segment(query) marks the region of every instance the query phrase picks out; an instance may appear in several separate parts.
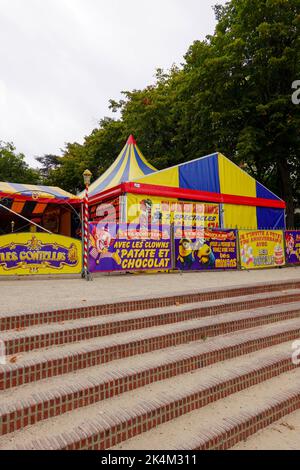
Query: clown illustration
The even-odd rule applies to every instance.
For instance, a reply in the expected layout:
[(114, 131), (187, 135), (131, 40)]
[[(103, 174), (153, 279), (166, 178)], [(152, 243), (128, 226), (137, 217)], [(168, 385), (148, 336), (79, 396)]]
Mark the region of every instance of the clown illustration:
[(286, 251), (289, 257), (290, 256), (294, 254), (295, 254), (295, 239), (293, 235), (291, 234), (286, 234)]
[(141, 227), (145, 228), (146, 226), (148, 229), (148, 225), (150, 221), (151, 216), (152, 202), (150, 199), (145, 199), (140, 202), (140, 223)]
[(179, 253), (178, 260), (180, 263), (182, 269), (187, 268), (191, 268), (191, 267), (195, 261), (192, 242), (190, 239), (184, 238), (180, 240), (179, 245)]
[(90, 235), (90, 241), (91, 247), (90, 252), (91, 256), (95, 259), (96, 264), (99, 265), (102, 258), (113, 258), (118, 265), (122, 264), (117, 250), (115, 253), (110, 253), (109, 250), (112, 241), (112, 237), (107, 228), (101, 228), (97, 226), (94, 226)]

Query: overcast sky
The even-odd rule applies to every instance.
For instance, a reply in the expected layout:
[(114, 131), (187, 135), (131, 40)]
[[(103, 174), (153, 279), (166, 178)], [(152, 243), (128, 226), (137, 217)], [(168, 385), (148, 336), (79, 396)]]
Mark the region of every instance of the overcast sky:
[(82, 141), (105, 115), (110, 115), (107, 100), (120, 98), (120, 91), (143, 87), (152, 82), (156, 67), (168, 68), (174, 63), (180, 64), (189, 45), (196, 39), (201, 39), (214, 32), (215, 22), (212, 6), (225, 0), (31, 0), (0, 0), (0, 140), (15, 142), (18, 152), (24, 152), (30, 165), (35, 165), (34, 157), (48, 153), (60, 154), (65, 142)]

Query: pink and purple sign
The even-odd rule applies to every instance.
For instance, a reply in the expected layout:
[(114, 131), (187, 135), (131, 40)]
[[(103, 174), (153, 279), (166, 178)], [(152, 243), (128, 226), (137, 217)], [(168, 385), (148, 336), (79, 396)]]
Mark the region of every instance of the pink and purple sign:
[(285, 231), (285, 243), (286, 259), (286, 263), (289, 264), (300, 264), (300, 231)]
[(111, 224), (102, 225), (97, 223), (90, 223), (89, 272), (131, 271), (156, 270), (162, 271), (172, 269), (172, 248), (170, 238), (163, 237), (162, 229), (152, 229), (147, 239), (142, 231), (129, 231), (127, 224), (118, 226)]

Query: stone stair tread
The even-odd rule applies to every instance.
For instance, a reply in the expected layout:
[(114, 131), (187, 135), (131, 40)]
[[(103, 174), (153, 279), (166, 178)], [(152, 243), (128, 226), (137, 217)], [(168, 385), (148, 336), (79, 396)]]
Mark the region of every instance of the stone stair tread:
[[(39, 349), (15, 355), (16, 362), (10, 363), (10, 358), (8, 358), (8, 363), (4, 365), (0, 365), (0, 370), (14, 370), (25, 366), (56, 359), (63, 357), (68, 357), (77, 354), (101, 349), (106, 347), (115, 346), (122, 344), (127, 344), (131, 342), (149, 338), (157, 337), (166, 334), (171, 334), (178, 331), (192, 329), (198, 326), (200, 320), (192, 320), (188, 322), (171, 324), (143, 330), (136, 330), (132, 332), (119, 333), (111, 336), (106, 336), (78, 342), (74, 343), (64, 344), (60, 346), (53, 346), (39, 350)], [(290, 330), (300, 327), (300, 320), (297, 318), (268, 324), (266, 330), (267, 334), (274, 332), (279, 332), (285, 327)], [(262, 331), (262, 326), (259, 326), (223, 335), (221, 341), (226, 339), (230, 341), (231, 335), (244, 335), (245, 341), (251, 338), (252, 332), (255, 334)], [(211, 337), (201, 344), (211, 346), (216, 341), (220, 341), (220, 337)], [(195, 345), (194, 341), (189, 344)]]
[[(270, 292), (231, 297), (227, 298), (200, 302), (185, 303), (166, 307), (159, 307), (148, 309), (104, 315), (73, 320), (67, 320), (63, 322), (57, 322), (41, 324), (22, 328), (14, 330), (6, 330), (1, 332), (1, 337), (8, 338), (19, 338), (25, 336), (32, 336), (36, 334), (42, 334), (55, 331), (63, 331), (74, 328), (78, 328), (86, 326), (102, 325), (114, 322), (122, 322), (139, 318), (145, 318), (154, 316), (158, 317), (165, 314), (182, 312), (194, 309), (198, 309), (211, 308), (224, 305), (238, 304), (242, 302), (246, 303), (253, 300), (272, 299), (283, 296), (287, 298), (294, 295), (300, 295), (300, 289), (293, 289), (274, 292)], [(285, 303), (283, 300), (281, 303), (276, 305), (281, 305)]]
[[(17, 402), (33, 395), (51, 391), (54, 393), (60, 393), (70, 387), (81, 390), (86, 383), (90, 385), (110, 380), (117, 375), (128, 375), (139, 371), (151, 369), (160, 366), (164, 364), (186, 359), (211, 350), (215, 350), (228, 344), (250, 339), (248, 333), (231, 333), (224, 338), (218, 337), (212, 338), (204, 342), (200, 341), (177, 346), (166, 349), (155, 351), (138, 356), (134, 356), (91, 367), (86, 369), (81, 369), (64, 375), (52, 377), (20, 386), (12, 389), (1, 391), (0, 413), (4, 406), (14, 406)], [(263, 337), (265, 333), (268, 333), (268, 326), (257, 328), (257, 337)], [(287, 344), (283, 343), (282, 347), (284, 350)], [(300, 320), (298, 323), (300, 329)]]
[[(297, 312), (300, 307), (300, 302), (277, 305), (273, 307), (262, 307), (261, 309), (249, 310), (245, 310), (238, 312), (228, 313), (179, 322), (131, 331), (93, 338), (89, 340), (83, 340), (69, 343), (65, 343), (59, 346), (54, 345), (41, 349), (37, 349), (27, 352), (22, 352), (12, 356), (17, 358), (17, 364), (10, 364), (10, 356), (8, 359), (8, 364), (0, 366), (0, 370), (11, 369), (25, 363), (29, 363), (29, 361), (38, 359), (40, 361), (46, 360), (50, 357), (55, 358), (61, 357), (61, 354), (75, 354), (81, 352), (85, 352), (101, 348), (112, 347), (133, 342), (154, 338), (175, 333), (193, 331), (194, 329), (210, 327), (241, 320), (264, 317), (266, 315), (274, 316), (278, 314), (293, 311)], [(242, 328), (236, 331), (248, 330), (251, 328)], [(7, 342), (7, 337), (3, 336), (2, 340)], [(275, 321), (275, 323), (281, 323), (281, 321)], [(272, 322), (267, 322), (271, 326)]]
[[(253, 282), (253, 279), (241, 283), (239, 278), (236, 283), (229, 282), (228, 285), (223, 278), (223, 286), (216, 287), (213, 283), (208, 283), (208, 286), (200, 289), (197, 287), (189, 288), (189, 290), (179, 290), (177, 285), (175, 288), (163, 291), (160, 289), (154, 293), (148, 295), (143, 291), (142, 296), (130, 295), (118, 296), (117, 303), (130, 302), (143, 299), (148, 300), (178, 297), (186, 295), (202, 294), (212, 294), (217, 291), (220, 292), (225, 292), (228, 290), (251, 288), (260, 288), (266, 285), (265, 280)], [(43, 284), (47, 285), (47, 293), (52, 300), (51, 305), (55, 305), (55, 308), (49, 309), (43, 309), (42, 313), (51, 311), (55, 312), (58, 310), (69, 310), (74, 308), (74, 297), (70, 298), (67, 295), (67, 301), (61, 302), (57, 302), (56, 295), (57, 286), (52, 284), (50, 289), (46, 280), (38, 280), (35, 285)], [(27, 298), (24, 306), (23, 298), (21, 304), (16, 308), (16, 303), (7, 305), (0, 313), (0, 318), (8, 317), (34, 315), (36, 313), (32, 311), (32, 298), (29, 296), (29, 303)], [(76, 305), (81, 302), (80, 308), (104, 306), (111, 303), (111, 296), (103, 296), (103, 291), (96, 300), (91, 301), (87, 298), (85, 293), (82, 289), (81, 281), (79, 281), (80, 299), (77, 299)], [(267, 285), (279, 291), (287, 289), (293, 289), (296, 285), (298, 289), (299, 284), (297, 280), (293, 277), (280, 280), (270, 280)], [(11, 291), (15, 292), (16, 286), (15, 282), (8, 288), (8, 296), (13, 297)], [(147, 293), (151, 288), (151, 280), (147, 286)], [(189, 276), (190, 273), (186, 273), (182, 276)], [(160, 276), (167, 276), (170, 280), (170, 274)], [(81, 299), (81, 296), (85, 298), (84, 303)], [(68, 281), (74, 283), (74, 279)], [(104, 282), (110, 282), (109, 279)], [(202, 273), (198, 273), (202, 277)]]
[(242, 441), (230, 449), (233, 450), (300, 450), (300, 409), (259, 431), (254, 435), (250, 436), (246, 441)]
[[(27, 446), (33, 439), (50, 438), (62, 433), (70, 433), (74, 429), (84, 428), (83, 423), (96, 420), (99, 425), (103, 421), (103, 425), (112, 418), (121, 417), (125, 414), (133, 416), (141, 410), (148, 409), (160, 403), (166, 403), (189, 395), (197, 391), (222, 381), (265, 366), (269, 364), (291, 356), (290, 343), (283, 343), (266, 350), (258, 351), (248, 355), (217, 363), (202, 369), (186, 374), (148, 385), (141, 389), (137, 389), (98, 403), (43, 421), (17, 432), (0, 437), (0, 449), (8, 448), (12, 445), (17, 447), (21, 444)], [(295, 371), (289, 372), (283, 375), (291, 378), (287, 380), (289, 385), (295, 380), (299, 380), (300, 389), (300, 370)], [(263, 383), (249, 389), (253, 390), (260, 387), (264, 390)], [(207, 409), (218, 405), (218, 401), (206, 407)], [(165, 425), (161, 425), (155, 430), (148, 432), (156, 432)], [(279, 384), (281, 376), (268, 382), (272, 382), (278, 378)], [(258, 403), (256, 399), (256, 405), (263, 403), (263, 399)], [(266, 386), (270, 392), (274, 388)], [(203, 409), (192, 412), (200, 413)], [(230, 397), (222, 399), (222, 403)], [(262, 395), (266, 398), (266, 394)]]
[(147, 432), (130, 439), (111, 448), (111, 450), (125, 451), (142, 449), (143, 450), (170, 450), (193, 449), (201, 443), (201, 439), (217, 434), (220, 430), (228, 428), (228, 423), (241, 422), (245, 416), (265, 410), (273, 404), (280, 401), (284, 395), (288, 395), (296, 392), (300, 392), (300, 368), (293, 370), (264, 382), (260, 383), (253, 387), (243, 390), (197, 410), (191, 412), (159, 426)]
[[(162, 327), (165, 328), (169, 326), (177, 326), (180, 331), (182, 324), (193, 327), (193, 324), (200, 326), (212, 325), (243, 318), (264, 316), (267, 312), (274, 313), (288, 311), (299, 308), (300, 310), (300, 301), (294, 302), (282, 303), (264, 307), (257, 307), (252, 309), (242, 310), (232, 312), (222, 313), (216, 315), (206, 316), (195, 319), (180, 321), (174, 323), (170, 323), (160, 326), (151, 327), (151, 332)], [(16, 339), (48, 334), (50, 333), (66, 331), (111, 323), (111, 321), (105, 321), (107, 317), (96, 319), (86, 319), (67, 322), (69, 324), (54, 324), (40, 325), (35, 327), (31, 327), (25, 330), (19, 331), (5, 331), (1, 332), (1, 339), (5, 342)], [(139, 331), (140, 332), (149, 330), (149, 328), (142, 328), (137, 330), (133, 330), (132, 334)], [(150, 316), (145, 312), (141, 312), (143, 317)], [(157, 316), (164, 315), (160, 312), (156, 312)], [(111, 338), (117, 335), (114, 334), (108, 336)], [(123, 314), (117, 316), (122, 317)], [(133, 316), (130, 318), (138, 318)], [(118, 320), (115, 321), (122, 321), (122, 319)], [(107, 335), (101, 338), (107, 337)]]

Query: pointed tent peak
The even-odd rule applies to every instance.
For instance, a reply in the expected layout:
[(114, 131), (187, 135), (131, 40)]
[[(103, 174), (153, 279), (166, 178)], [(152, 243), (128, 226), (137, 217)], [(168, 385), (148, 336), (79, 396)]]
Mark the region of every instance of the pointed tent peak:
[[(114, 162), (98, 179), (91, 184), (89, 191), (90, 196), (93, 196), (107, 190), (124, 182), (133, 181), (144, 176), (148, 175), (157, 171), (145, 158), (137, 145), (133, 135), (130, 135), (120, 154)], [(82, 198), (83, 192), (79, 194)]]
[(127, 142), (128, 145), (137, 145), (137, 143), (133, 135), (131, 134), (128, 139)]

